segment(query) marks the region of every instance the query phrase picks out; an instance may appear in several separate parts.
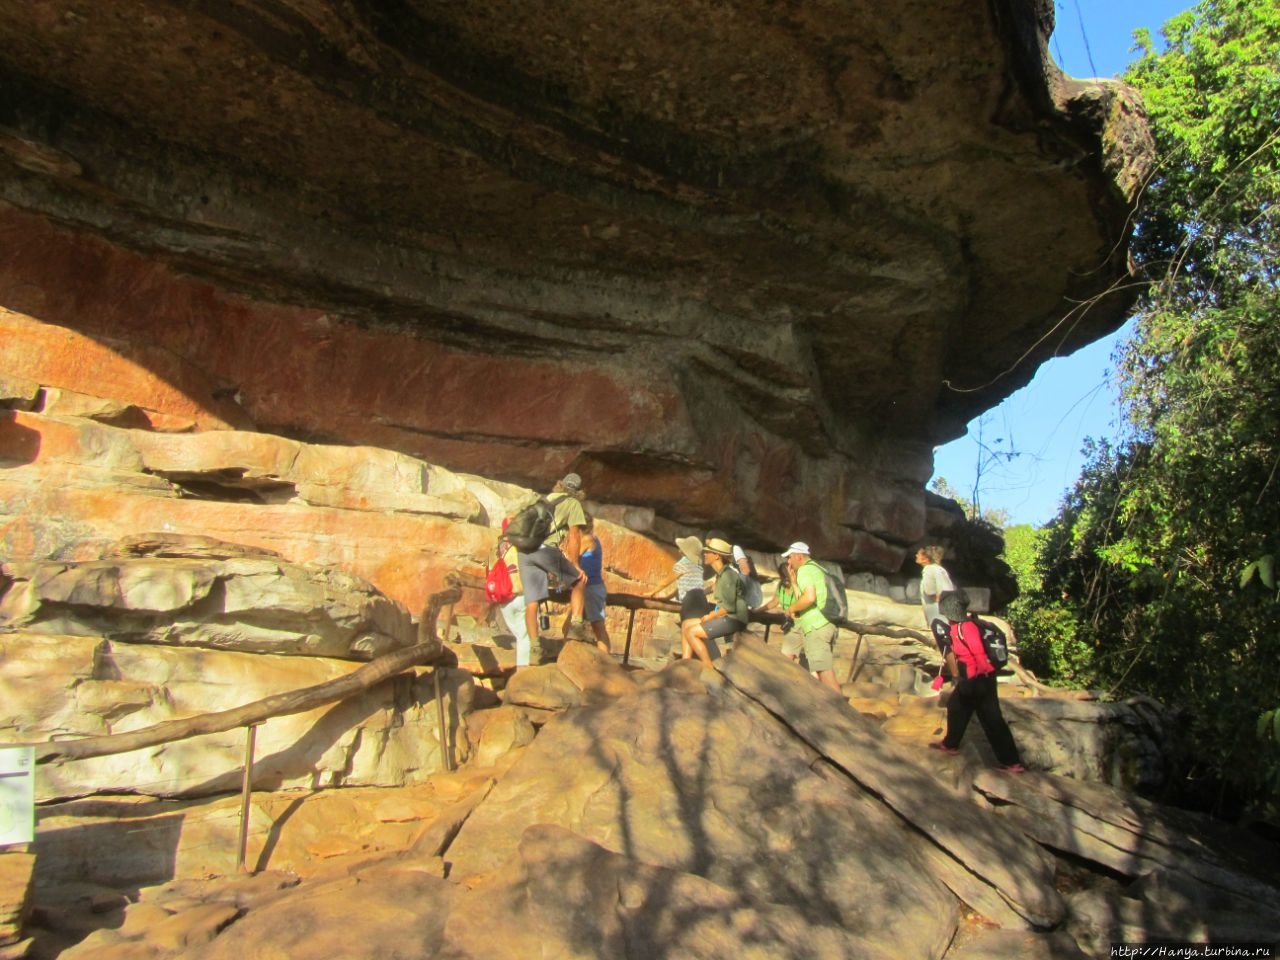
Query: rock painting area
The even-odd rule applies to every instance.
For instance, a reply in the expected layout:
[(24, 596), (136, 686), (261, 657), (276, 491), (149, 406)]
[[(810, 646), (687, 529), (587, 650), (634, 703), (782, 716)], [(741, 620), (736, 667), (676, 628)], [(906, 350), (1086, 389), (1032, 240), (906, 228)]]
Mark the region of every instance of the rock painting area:
[(598, 0), (354, 3), (337, 0), (240, 0), (175, 6), (170, 0), (44, 0), (0, 5), (0, 329), (9, 342), (2, 375), (58, 389), (65, 410), (85, 410), (84, 395), (114, 399), (97, 410), (125, 427), (252, 430), (389, 450), (542, 488), (573, 468), (605, 499), (647, 506), (688, 525), (732, 527), (736, 536), (777, 546), (803, 538), (826, 555), (892, 574), (924, 531), (931, 449), (1034, 376), (1037, 365), (1120, 326), (1135, 297), (1127, 254), (1132, 212), (1154, 158), (1141, 102), (1123, 83), (1066, 78), (1048, 55), (1055, 8), (1048, 0), (898, 4), (853, 0), (783, 10), (765, 0), (653, 0), (605, 7)]

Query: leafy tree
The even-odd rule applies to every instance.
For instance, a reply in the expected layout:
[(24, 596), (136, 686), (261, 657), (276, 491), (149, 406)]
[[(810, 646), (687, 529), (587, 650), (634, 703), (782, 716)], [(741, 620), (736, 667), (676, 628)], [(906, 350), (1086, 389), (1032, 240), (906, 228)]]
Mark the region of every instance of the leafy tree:
[(1031, 598), (1043, 619), (1054, 613), (1068, 617), (1070, 629), (1049, 639), (1025, 628), (1049, 655), (1043, 668), (1063, 680), (1101, 685), (1118, 694), (1144, 692), (1189, 709), (1201, 758), (1221, 777), (1260, 791), (1280, 770), (1276, 739), (1258, 741), (1259, 719), (1280, 704), (1280, 613), (1272, 573), (1280, 524), (1280, 357), (1280, 9), (1280, 0), (1207, 0), (1164, 25), (1164, 49), (1157, 51), (1146, 33), (1137, 34), (1140, 56), (1125, 77), (1143, 93), (1160, 159), (1139, 214), (1134, 252), (1151, 285), (1140, 306), (1137, 334), (1121, 352), (1122, 397), (1133, 433), (1120, 447), (1096, 446), (1076, 487), (1047, 531), (1040, 563), (1042, 583)]

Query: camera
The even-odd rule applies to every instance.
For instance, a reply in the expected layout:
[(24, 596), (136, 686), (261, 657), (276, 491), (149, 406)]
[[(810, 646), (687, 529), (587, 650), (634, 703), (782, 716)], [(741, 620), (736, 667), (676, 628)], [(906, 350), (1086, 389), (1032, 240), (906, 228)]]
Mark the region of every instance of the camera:
[(550, 626), (550, 619), (548, 614), (544, 610), (540, 610), (538, 617), (538, 626), (541, 631), (549, 630)]
[(792, 630), (796, 622), (791, 617), (785, 617), (781, 625), (781, 633), (786, 634)]

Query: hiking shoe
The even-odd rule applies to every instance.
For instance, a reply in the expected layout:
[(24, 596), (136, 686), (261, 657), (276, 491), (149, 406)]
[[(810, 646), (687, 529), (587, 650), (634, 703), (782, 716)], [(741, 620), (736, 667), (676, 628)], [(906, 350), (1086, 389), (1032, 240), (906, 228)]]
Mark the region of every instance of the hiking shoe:
[(581, 620), (574, 620), (567, 627), (564, 634), (565, 640), (572, 640), (584, 642), (588, 641), (587, 628), (586, 623)]
[(1004, 765), (1000, 765), (996, 768), (1002, 772), (1018, 774), (1027, 772), (1025, 766), (1020, 763), (1013, 763), (1015, 764)]
[(942, 740), (928, 743), (929, 748), (940, 752), (947, 755), (959, 755), (959, 749), (947, 746)]

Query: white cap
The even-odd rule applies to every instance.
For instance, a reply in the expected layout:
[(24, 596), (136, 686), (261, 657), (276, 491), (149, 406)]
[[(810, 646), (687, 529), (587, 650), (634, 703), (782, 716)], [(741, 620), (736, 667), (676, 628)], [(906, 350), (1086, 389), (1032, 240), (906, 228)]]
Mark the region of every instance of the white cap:
[(785, 558), (793, 554), (810, 555), (810, 548), (806, 543), (797, 541), (791, 544), (789, 548), (781, 555)]
[(746, 555), (743, 549), (737, 545), (733, 545), (732, 555), (735, 562), (746, 558)]

